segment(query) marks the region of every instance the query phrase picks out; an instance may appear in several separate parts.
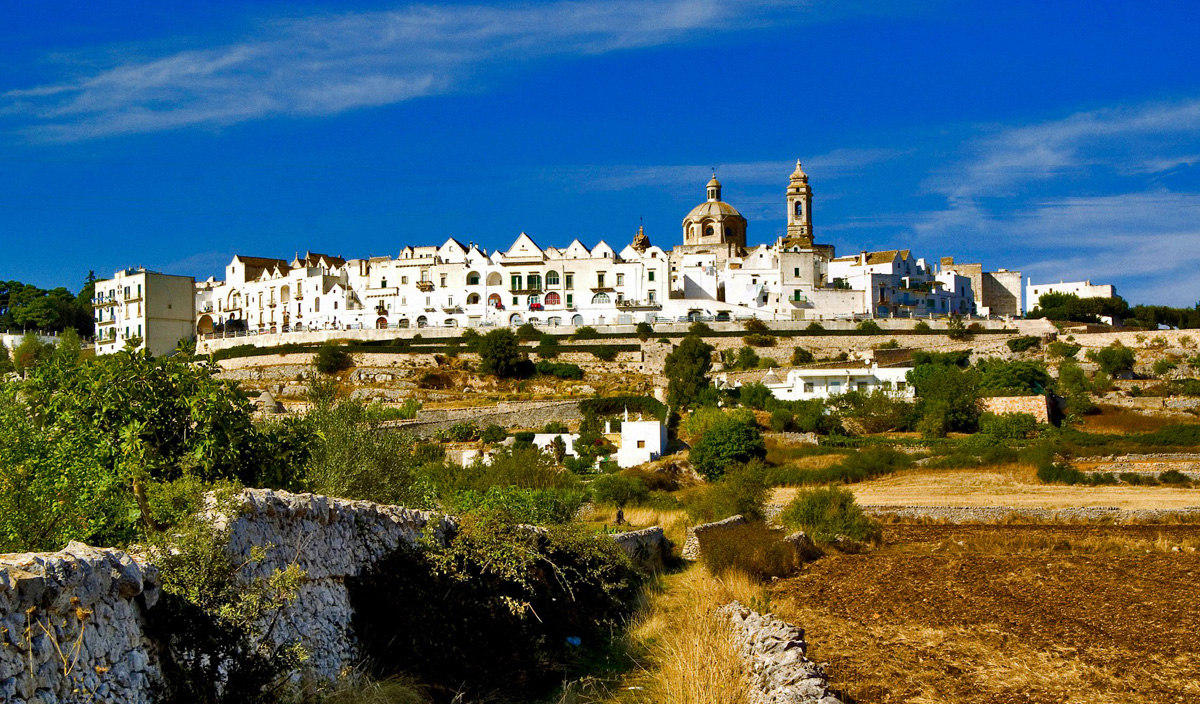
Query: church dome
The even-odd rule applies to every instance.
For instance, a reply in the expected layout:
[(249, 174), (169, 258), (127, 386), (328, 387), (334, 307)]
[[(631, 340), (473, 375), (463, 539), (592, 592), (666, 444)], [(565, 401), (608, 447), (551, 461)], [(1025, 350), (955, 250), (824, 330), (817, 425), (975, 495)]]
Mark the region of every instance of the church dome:
[(700, 221), (707, 218), (716, 219), (720, 219), (730, 216), (742, 217), (739, 211), (734, 207), (728, 203), (721, 201), (707, 201), (698, 205), (689, 212), (684, 221)]

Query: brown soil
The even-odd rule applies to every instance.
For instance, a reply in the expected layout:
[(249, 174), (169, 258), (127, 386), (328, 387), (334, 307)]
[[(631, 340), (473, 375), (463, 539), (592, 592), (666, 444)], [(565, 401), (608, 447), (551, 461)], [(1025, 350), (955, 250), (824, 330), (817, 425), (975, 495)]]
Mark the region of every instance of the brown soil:
[(844, 690), (846, 702), (1044, 703), (1057, 702), (1200, 702), (1200, 610), (1195, 609), (1195, 593), (1200, 584), (1200, 525), (885, 525), (886, 546), (864, 555), (831, 554), (808, 566), (800, 576), (777, 582), (772, 589), (772, 610), (806, 629), (812, 659), (830, 663), (831, 684)]

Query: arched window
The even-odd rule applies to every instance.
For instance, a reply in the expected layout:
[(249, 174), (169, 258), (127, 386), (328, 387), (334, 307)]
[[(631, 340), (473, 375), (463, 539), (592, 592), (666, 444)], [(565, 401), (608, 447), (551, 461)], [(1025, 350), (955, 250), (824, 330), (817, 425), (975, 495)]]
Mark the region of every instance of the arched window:
[(520, 326), (523, 322), (522, 316), (519, 314), (513, 314), (510, 318), (510, 326)]
[(713, 226), (709, 225), (710, 226), (706, 226), (704, 232), (705, 236), (713, 236), (714, 234), (714, 230)]
[(797, 201), (795, 205), (795, 215), (797, 219), (803, 219), (803, 201)]
[(558, 272), (554, 271), (551, 271), (546, 274), (546, 287), (554, 286), (558, 286), (560, 283), (560, 278)]
[(584, 320), (582, 315), (577, 314), (572, 317), (571, 321), (571, 325), (576, 326), (584, 325)]
[(555, 306), (560, 305), (561, 301), (560, 296), (557, 292), (548, 292), (545, 297), (545, 305), (550, 306)]
[(609, 304), (611, 300), (608, 294), (601, 292), (603, 293), (597, 293), (593, 298), (591, 303), (599, 305)]
[(472, 271), (468, 274), (467, 279), (467, 285), (478, 285), (480, 282), (480, 273)]
[(479, 294), (475, 293), (470, 293), (467, 298), (467, 305), (474, 305), (479, 303), (481, 299)]
[(497, 272), (493, 272), (488, 275), (487, 280), (487, 286), (501, 286), (503, 283), (503, 279), (500, 273)]
[(417, 320), (417, 328), (424, 328), (428, 326), (428, 320), (426, 316), (419, 316)]
[(536, 305), (540, 303), (540, 296), (535, 294), (528, 297), (528, 301), (529, 305)]
[(488, 301), (488, 306), (495, 308), (501, 306), (501, 298), (499, 294), (494, 293), (489, 296)]

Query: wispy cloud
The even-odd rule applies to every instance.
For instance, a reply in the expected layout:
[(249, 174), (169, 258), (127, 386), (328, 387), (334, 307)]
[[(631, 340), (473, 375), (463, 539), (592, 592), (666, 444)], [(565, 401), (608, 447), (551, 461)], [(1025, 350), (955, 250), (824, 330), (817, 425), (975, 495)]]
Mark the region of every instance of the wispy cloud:
[(973, 241), (1006, 254), (1004, 265), (1017, 267), (1036, 278), (1090, 278), (1117, 282), (1136, 298), (1191, 305), (1200, 284), (1200, 193), (1170, 191), (1159, 177), (1197, 162), (1196, 151), (1200, 144), (1200, 99), (1080, 113), (1060, 120), (997, 130), (967, 147), (971, 157), (925, 181), (926, 189), (944, 197), (947, 207), (920, 214), (911, 229), (925, 242)]
[(361, 107), (383, 105), (461, 89), (481, 72), (497, 65), (563, 55), (589, 55), (682, 42), (717, 32), (824, 19), (830, 12), (812, 8), (806, 0), (611, 0), (596, 2), (462, 6), (410, 6), (392, 11), (334, 14), (271, 22), (255, 30), (253, 38), (220, 46), (113, 65), (91, 74), (0, 94), (0, 113), (25, 117), (24, 131), (42, 139), (77, 140), (116, 134), (157, 131), (193, 125), (220, 126), (277, 115), (326, 115)]

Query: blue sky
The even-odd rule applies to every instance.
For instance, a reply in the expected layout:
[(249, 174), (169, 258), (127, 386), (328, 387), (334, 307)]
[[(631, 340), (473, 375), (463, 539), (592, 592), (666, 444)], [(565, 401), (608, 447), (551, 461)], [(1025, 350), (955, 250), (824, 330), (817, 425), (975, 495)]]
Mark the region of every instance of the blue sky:
[(748, 217), (751, 243), (772, 241), (784, 226), (783, 192), (795, 158), (802, 158), (814, 189), (816, 237), (846, 252), (898, 247), (1023, 271), (1037, 282), (1084, 279), (1114, 283), (1130, 301), (1192, 306), (1200, 295), (1200, 2), (846, 2), (609, 0), (512, 4), (278, 3), (114, 2), (9, 3), (0, 24), (0, 240), (6, 247), (0, 278), (76, 288), (90, 268), (103, 277), (130, 264), (201, 277), (221, 273), (232, 253), (287, 257), (304, 249), (353, 257), (393, 254), (406, 244), (437, 244), (449, 237), (504, 248), (523, 230), (542, 245), (629, 241), (642, 219), (653, 242), (668, 247), (680, 241), (680, 219), (703, 195), (710, 168), (716, 167), (728, 200)]

